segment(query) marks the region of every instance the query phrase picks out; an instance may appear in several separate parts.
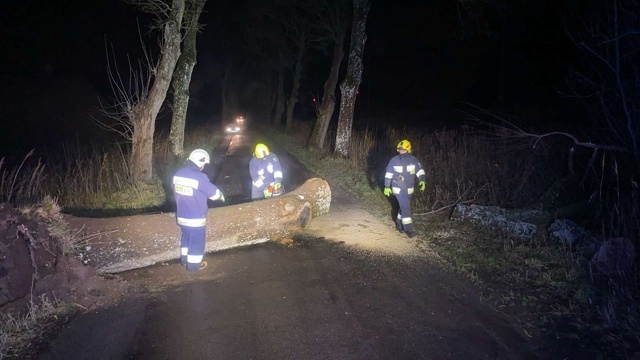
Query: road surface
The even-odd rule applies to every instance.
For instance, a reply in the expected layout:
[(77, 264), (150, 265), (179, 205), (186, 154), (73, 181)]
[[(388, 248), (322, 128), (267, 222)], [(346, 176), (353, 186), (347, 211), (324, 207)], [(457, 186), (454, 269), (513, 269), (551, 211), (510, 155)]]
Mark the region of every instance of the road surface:
[[(308, 232), (299, 236), (289, 245), (270, 243), (207, 254), (208, 267), (196, 273), (187, 273), (176, 261), (121, 274), (125, 278), (144, 285), (149, 292), (107, 309), (77, 316), (68, 323), (41, 354), (40, 359), (336, 359), (542, 359), (550, 358), (533, 348), (533, 344), (516, 329), (508, 318), (482, 302), (479, 291), (465, 279), (442, 270), (416, 251), (413, 243), (396, 232), (391, 226), (372, 217), (336, 189), (331, 212), (313, 221)], [(232, 203), (249, 202), (248, 162), (254, 145), (250, 134), (228, 136), (220, 147), (212, 151), (212, 167), (207, 171)], [(273, 146), (285, 168), (285, 187), (294, 188), (312, 175), (293, 158)]]

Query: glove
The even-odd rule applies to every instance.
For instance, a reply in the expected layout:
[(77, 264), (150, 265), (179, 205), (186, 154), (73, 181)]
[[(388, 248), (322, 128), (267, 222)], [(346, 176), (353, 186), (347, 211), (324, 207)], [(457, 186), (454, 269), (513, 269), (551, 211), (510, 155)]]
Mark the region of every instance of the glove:
[(225, 198), (223, 194), (224, 193), (220, 193), (220, 198), (218, 199), (222, 202), (225, 202)]
[(419, 181), (419, 187), (420, 191), (424, 191), (426, 187), (426, 183), (425, 181), (421, 181), (420, 183)]
[(276, 190), (280, 189), (282, 185), (280, 184), (282, 183), (275, 183), (273, 187), (274, 187), (274, 190)]
[(390, 196), (392, 192), (391, 188), (385, 188), (384, 191), (384, 195), (386, 196)]
[(271, 197), (272, 194), (271, 193), (269, 190), (270, 189), (265, 189), (263, 192), (265, 198), (267, 198)]

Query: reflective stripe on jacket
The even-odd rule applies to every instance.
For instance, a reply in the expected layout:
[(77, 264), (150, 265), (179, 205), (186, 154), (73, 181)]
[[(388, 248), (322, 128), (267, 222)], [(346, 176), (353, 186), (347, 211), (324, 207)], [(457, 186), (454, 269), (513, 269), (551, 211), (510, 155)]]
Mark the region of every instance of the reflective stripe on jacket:
[(268, 186), (274, 183), (281, 183), (283, 178), (282, 168), (278, 158), (274, 153), (269, 153), (271, 154), (262, 159), (258, 159), (257, 157), (253, 156), (249, 164), (249, 169), (252, 181), (252, 186), (260, 191), (260, 192), (268, 188)]
[(206, 224), (206, 217), (208, 209), (207, 200), (209, 198), (213, 200), (220, 198), (221, 194), (218, 188), (212, 184), (206, 174), (202, 173), (196, 165), (191, 162), (188, 165), (178, 170), (173, 177), (172, 189), (174, 193), (176, 204), (176, 216), (178, 225), (190, 227), (204, 227)]
[(416, 178), (417, 177), (419, 181), (425, 181), (426, 175), (420, 163), (415, 156), (408, 153), (403, 154), (398, 154), (390, 160), (386, 168), (385, 179), (385, 188), (391, 188), (394, 194), (413, 194)]

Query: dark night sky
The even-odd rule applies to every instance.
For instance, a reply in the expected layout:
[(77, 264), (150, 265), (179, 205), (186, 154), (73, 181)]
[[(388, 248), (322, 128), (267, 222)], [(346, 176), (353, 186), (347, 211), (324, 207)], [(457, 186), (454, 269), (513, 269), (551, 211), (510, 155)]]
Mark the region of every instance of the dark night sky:
[[(438, 0), (417, 2), (412, 1), (374, 0), (368, 23), (364, 73), (358, 105), (360, 110), (371, 117), (395, 113), (417, 113), (436, 108), (453, 106), (461, 101), (470, 101), (482, 105), (494, 103), (498, 97), (501, 42), (497, 40), (504, 36), (505, 99), (512, 103), (534, 101), (549, 93), (554, 81), (561, 75), (563, 56), (556, 51), (559, 44), (552, 1), (534, 1), (519, 17), (503, 16), (510, 31), (501, 33), (494, 28), (499, 21), (475, 23), (467, 17), (461, 24), (454, 1)], [(122, 62), (126, 53), (136, 57), (140, 48), (136, 31), (139, 22), (145, 33), (147, 20), (128, 5), (116, 0), (0, 0), (0, 48), (2, 52), (0, 79), (3, 84), (1, 98), (0, 132), (5, 138), (30, 133), (27, 138), (36, 144), (59, 141), (64, 138), (85, 137), (94, 126), (86, 113), (96, 113), (99, 95), (102, 99), (109, 97), (106, 69), (105, 41), (112, 46)], [(237, 27), (248, 21), (246, 11), (238, 2), (223, 3), (209, 0), (203, 20), (232, 21)], [(207, 37), (215, 35), (216, 25), (208, 24), (198, 42), (199, 62), (193, 76), (202, 76), (207, 60), (217, 56), (206, 42)], [(302, 102), (307, 101), (313, 89), (321, 88), (328, 69), (321, 66), (322, 62), (317, 61), (310, 64), (311, 74), (307, 75)], [(200, 93), (192, 90), (193, 105), (205, 109), (214, 107), (215, 96), (205, 93), (208, 87), (199, 87)], [(0, 151), (7, 151), (7, 140)], [(155, 37), (146, 37), (153, 44)]]

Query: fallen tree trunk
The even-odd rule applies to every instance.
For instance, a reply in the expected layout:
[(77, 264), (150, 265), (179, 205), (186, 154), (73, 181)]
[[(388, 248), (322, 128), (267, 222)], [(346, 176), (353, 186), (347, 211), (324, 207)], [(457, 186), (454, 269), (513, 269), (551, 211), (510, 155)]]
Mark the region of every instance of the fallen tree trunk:
[[(328, 182), (314, 177), (292, 192), (270, 199), (210, 209), (207, 216), (207, 235), (206, 252), (212, 252), (239, 246), (248, 245), (290, 237), (307, 226), (313, 217), (325, 214), (330, 210), (331, 192)], [(156, 214), (111, 218), (83, 218), (71, 217), (67, 219), (72, 229), (82, 236), (84, 249), (79, 258), (86, 264), (94, 267), (99, 273), (115, 273), (151, 265), (160, 262), (179, 258), (179, 246), (180, 232), (175, 220), (175, 213)]]

